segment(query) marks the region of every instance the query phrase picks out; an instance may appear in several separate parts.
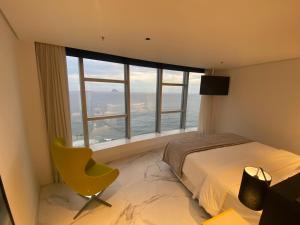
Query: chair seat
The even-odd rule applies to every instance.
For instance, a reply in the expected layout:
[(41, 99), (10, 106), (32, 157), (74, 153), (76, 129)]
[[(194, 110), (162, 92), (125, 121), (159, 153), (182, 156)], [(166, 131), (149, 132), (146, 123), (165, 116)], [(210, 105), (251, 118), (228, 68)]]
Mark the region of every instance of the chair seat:
[(90, 167), (86, 168), (85, 172), (86, 172), (87, 175), (92, 176), (102, 176), (100, 175), (105, 174), (113, 171), (114, 169), (111, 168), (103, 164), (97, 163), (94, 164)]

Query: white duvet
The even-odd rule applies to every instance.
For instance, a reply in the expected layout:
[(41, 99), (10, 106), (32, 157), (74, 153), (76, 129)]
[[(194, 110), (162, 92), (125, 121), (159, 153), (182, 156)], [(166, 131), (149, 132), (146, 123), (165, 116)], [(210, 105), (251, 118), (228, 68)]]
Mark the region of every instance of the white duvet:
[(286, 151), (273, 148), (256, 142), (205, 151), (189, 154), (186, 158), (183, 167), (183, 174), (182, 181), (193, 194), (194, 198), (198, 199), (200, 204), (210, 215), (214, 216), (229, 208), (233, 208), (242, 216), (253, 225), (257, 225), (261, 212), (252, 211), (241, 204), (238, 199), (238, 194), (242, 175), (244, 167), (248, 166), (261, 167), (269, 173), (272, 177), (272, 181), (271, 186), (291, 176), (300, 172), (300, 156)]

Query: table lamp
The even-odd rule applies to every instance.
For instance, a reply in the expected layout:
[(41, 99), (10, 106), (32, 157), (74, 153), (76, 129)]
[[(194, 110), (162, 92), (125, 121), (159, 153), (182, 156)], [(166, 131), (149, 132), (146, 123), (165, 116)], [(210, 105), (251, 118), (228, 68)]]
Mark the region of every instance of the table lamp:
[(241, 183), (238, 197), (241, 203), (242, 203), (247, 207), (253, 210), (258, 211), (263, 209), (264, 200), (272, 180), (271, 176), (261, 168), (251, 167), (245, 167), (243, 174)]

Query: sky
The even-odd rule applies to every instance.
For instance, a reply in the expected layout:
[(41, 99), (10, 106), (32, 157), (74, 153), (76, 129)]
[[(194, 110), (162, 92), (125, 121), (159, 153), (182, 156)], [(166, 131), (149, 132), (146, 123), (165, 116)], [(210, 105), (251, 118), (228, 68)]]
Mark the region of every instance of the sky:
[[(96, 60), (85, 59), (83, 60), (84, 66), (84, 72), (86, 77), (108, 79), (116, 79), (120, 80), (124, 79), (124, 66), (123, 64), (100, 61)], [(151, 68), (136, 66), (130, 66), (130, 91), (133, 92), (156, 93), (156, 78), (157, 74), (155, 68)], [(69, 83), (69, 91), (80, 91), (79, 78), (78, 58), (74, 57), (67, 56), (68, 79)], [(88, 82), (86, 85), (86, 90), (93, 91), (111, 91), (114, 89), (120, 92), (124, 92), (124, 85), (117, 83), (110, 83)], [(163, 82), (170, 83), (182, 83), (183, 76), (183, 72), (177, 71), (167, 70), (163, 70)], [(201, 73), (190, 73), (189, 77), (189, 93), (198, 94), (200, 87), (200, 81)], [(181, 87), (175, 86), (163, 86), (163, 92), (170, 93), (181, 93)]]

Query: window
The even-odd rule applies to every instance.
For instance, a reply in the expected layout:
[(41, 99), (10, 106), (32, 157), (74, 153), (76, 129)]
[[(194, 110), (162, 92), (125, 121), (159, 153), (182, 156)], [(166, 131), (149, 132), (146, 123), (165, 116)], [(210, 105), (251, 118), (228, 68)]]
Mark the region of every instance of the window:
[(182, 84), (183, 82), (183, 72), (179, 71), (169, 70), (163, 70), (163, 83), (171, 83)]
[(185, 92), (187, 87), (185, 84), (187, 74), (183, 72), (179, 71), (162, 70), (162, 97), (161, 102), (162, 100), (161, 117), (161, 122), (158, 126), (160, 131), (166, 131), (184, 128), (183, 122), (182, 120), (184, 116), (185, 109), (183, 103), (185, 101), (184, 96), (184, 90)]
[(125, 114), (125, 106), (124, 101), (125, 103), (124, 90), (124, 84), (120, 83), (95, 82), (94, 82), (86, 81), (85, 84), (86, 97), (86, 101), (87, 113), (88, 117), (94, 117), (112, 115), (120, 115)]
[(130, 66), (130, 92), (131, 130), (131, 135), (133, 136), (155, 132), (156, 100), (157, 71), (156, 69), (137, 66)]
[(193, 127), (198, 127), (198, 120), (200, 104), (199, 88), (200, 88), (201, 73), (190, 72), (175, 70), (161, 69), (161, 63), (155, 68), (152, 62), (149, 67), (130, 65), (127, 59), (125, 64), (71, 56), (67, 56), (68, 76), (73, 146), (86, 146), (123, 138), (130, 138), (134, 136), (158, 132), (162, 132)]
[(169, 86), (163, 85), (162, 88), (162, 111), (166, 111), (181, 110), (182, 98), (182, 86)]
[(79, 59), (76, 57), (72, 57), (68, 56), (67, 59), (67, 65), (69, 93), (70, 105), (71, 119), (72, 137), (73, 145), (76, 146), (84, 146), (84, 137), (83, 126), (82, 117), (81, 98), (79, 70)]
[(124, 69), (125, 68), (123, 64), (109, 62), (96, 60), (82, 59), (80, 65), (83, 74), (82, 74), (81, 79), (83, 108), (83, 123), (85, 143), (90, 145), (122, 138), (126, 138), (125, 129), (127, 121), (127, 114), (125, 104), (125, 93), (128, 86), (125, 80)]
[(94, 144), (113, 140), (123, 138), (125, 138), (125, 119), (123, 118), (117, 118), (115, 119), (105, 119), (90, 121), (88, 123), (89, 137), (89, 141), (90, 145)]
[(119, 80), (124, 80), (124, 68), (123, 64), (107, 62), (103, 61), (87, 59), (83, 59), (84, 67), (84, 76), (88, 78), (110, 79)]
[(162, 114), (161, 119), (161, 131), (167, 131), (180, 129), (180, 117), (181, 117), (180, 113), (168, 113), (166, 114)]
[(199, 126), (198, 125), (199, 114), (201, 97), (199, 94), (200, 91), (201, 75), (204, 75), (200, 73), (189, 73), (188, 95), (187, 105), (186, 120), (186, 128), (195, 127)]

